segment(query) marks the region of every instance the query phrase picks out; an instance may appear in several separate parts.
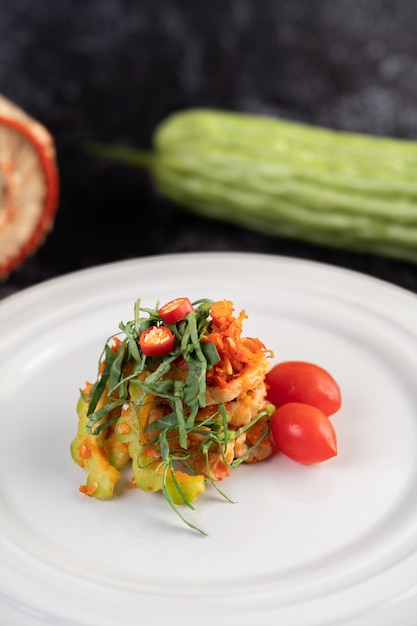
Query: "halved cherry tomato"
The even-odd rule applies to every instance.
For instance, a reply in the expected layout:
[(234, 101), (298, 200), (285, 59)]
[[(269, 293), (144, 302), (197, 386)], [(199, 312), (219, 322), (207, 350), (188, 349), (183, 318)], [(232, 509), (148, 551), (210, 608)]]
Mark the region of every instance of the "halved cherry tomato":
[(142, 332), (139, 339), (140, 346), (144, 355), (147, 356), (161, 356), (167, 354), (173, 350), (175, 338), (173, 334), (169, 328), (165, 326), (151, 326)]
[(174, 324), (183, 319), (191, 312), (194, 310), (193, 306), (189, 299), (185, 297), (180, 297), (182, 298), (177, 298), (169, 302), (160, 308), (158, 309), (158, 313), (163, 321), (167, 324)]
[(305, 464), (320, 463), (337, 455), (337, 443), (335, 430), (331, 422), (325, 414), (317, 408), (307, 404), (294, 402), (285, 404), (276, 410), (271, 419), (271, 435), (277, 449), (295, 461)]
[(328, 416), (334, 414), (341, 406), (341, 392), (339, 386), (333, 377), (324, 369), (312, 363), (301, 361), (286, 361), (276, 365), (266, 374), (265, 381), (268, 387), (268, 399), (277, 408), (289, 402), (299, 402), (309, 404), (318, 408)]

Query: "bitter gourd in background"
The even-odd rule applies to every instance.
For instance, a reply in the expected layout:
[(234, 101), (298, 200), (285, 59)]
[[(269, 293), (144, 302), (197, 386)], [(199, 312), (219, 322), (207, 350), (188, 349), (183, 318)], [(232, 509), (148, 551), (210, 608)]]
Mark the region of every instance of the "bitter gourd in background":
[(189, 210), (207, 217), (225, 221), (269, 235), (292, 238), (322, 245), (376, 254), (417, 263), (417, 142), (328, 129), (286, 120), (245, 113), (206, 109), (189, 109), (172, 114), (155, 129), (152, 152), (121, 146), (102, 146), (97, 149), (100, 154), (148, 169), (156, 187), (163, 196)]

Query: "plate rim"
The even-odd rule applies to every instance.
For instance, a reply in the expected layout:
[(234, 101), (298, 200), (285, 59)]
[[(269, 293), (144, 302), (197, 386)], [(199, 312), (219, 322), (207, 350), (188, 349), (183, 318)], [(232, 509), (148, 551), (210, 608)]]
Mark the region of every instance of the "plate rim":
[[(165, 254), (113, 262), (101, 265), (83, 269), (50, 279), (21, 291), (17, 294), (13, 294), (0, 301), (0, 318), (10, 310), (21, 307), (33, 298), (37, 301), (43, 296), (44, 292), (70, 288), (76, 282), (80, 279), (87, 281), (96, 276), (97, 272), (106, 273), (114, 271), (123, 273), (128, 268), (132, 269), (139, 265), (148, 264), (152, 265), (175, 261), (181, 262), (197, 256), (200, 261), (206, 258), (229, 259), (233, 257), (233, 262), (237, 263), (242, 260), (266, 263), (290, 265), (297, 270), (307, 266), (314, 268), (319, 272), (331, 276), (343, 274), (348, 281), (362, 281), (365, 286), (370, 282), (377, 286), (381, 289), (390, 293), (394, 291), (398, 294), (413, 302), (413, 306), (417, 306), (417, 295), (412, 292), (383, 280), (347, 268), (343, 268), (325, 263), (283, 256), (245, 252), (241, 253), (229, 252), (199, 252), (197, 253)], [(408, 317), (405, 319), (407, 327)]]

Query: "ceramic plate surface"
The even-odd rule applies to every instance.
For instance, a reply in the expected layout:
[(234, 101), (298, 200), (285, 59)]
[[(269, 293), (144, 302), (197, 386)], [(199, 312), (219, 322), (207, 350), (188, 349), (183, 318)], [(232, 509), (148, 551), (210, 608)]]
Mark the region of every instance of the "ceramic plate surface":
[[(251, 254), (205, 253), (152, 257), (103, 266), (51, 280), (0, 302), (0, 536), (1, 624), (22, 626), (40, 624), (94, 626), (184, 624), (246, 626), (272, 618), (286, 626), (349, 624), (364, 626), (415, 625), (417, 610), (417, 299), (414, 294), (366, 276), (329, 266), (292, 259)], [(118, 329), (119, 322), (133, 319), (133, 302), (140, 296), (144, 307), (180, 296), (233, 300), (237, 311), (247, 310), (244, 335), (260, 337), (275, 354), (274, 362), (292, 359), (312, 361), (329, 370), (341, 385), (343, 408), (331, 418), (338, 436), (339, 456), (321, 465), (301, 466), (280, 455), (254, 466), (240, 466), (221, 486), (234, 503), (227, 502), (211, 487), (195, 502), (195, 511), (184, 511), (189, 520), (207, 532), (207, 538), (187, 528), (159, 495), (121, 488), (113, 499), (103, 503), (78, 492), (86, 474), (70, 459), (69, 446), (77, 428), (76, 404), (80, 387), (95, 377), (97, 362), (106, 339)]]

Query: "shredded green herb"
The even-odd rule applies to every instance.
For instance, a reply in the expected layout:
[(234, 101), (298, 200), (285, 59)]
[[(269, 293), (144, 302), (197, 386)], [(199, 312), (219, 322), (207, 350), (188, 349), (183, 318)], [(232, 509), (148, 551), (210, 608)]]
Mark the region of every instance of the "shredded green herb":
[[(242, 434), (267, 414), (267, 410), (261, 412), (241, 429), (229, 429), (227, 411), (222, 403), (214, 404), (203, 420), (196, 420), (200, 410), (206, 406), (206, 384), (207, 372), (221, 360), (215, 343), (200, 341), (207, 333), (211, 324), (210, 313), (213, 301), (208, 299), (201, 299), (193, 302), (193, 310), (183, 319), (169, 327), (175, 338), (174, 350), (162, 356), (144, 356), (140, 346), (141, 333), (151, 326), (164, 324), (158, 312), (159, 302), (151, 309), (142, 307), (139, 298), (134, 305), (134, 319), (126, 323), (120, 322), (118, 333), (108, 339), (100, 356), (96, 381), (84, 398), (88, 406), (86, 428), (88, 434), (97, 435), (117, 421), (125, 403), (132, 403), (138, 409), (143, 401), (143, 393), (163, 400), (170, 410), (145, 428), (148, 437), (146, 445), (151, 446), (157, 455), (158, 467), (162, 469), (162, 493), (171, 507), (188, 526), (201, 533), (206, 534), (186, 519), (178, 509), (167, 486), (167, 476), (171, 477), (185, 505), (190, 508), (194, 508), (176, 477), (175, 468), (178, 462), (191, 473), (195, 473), (190, 463), (192, 454), (189, 448), (189, 435), (196, 435), (199, 440), (199, 454), (204, 455), (209, 479), (219, 493), (230, 501), (210, 477), (209, 452), (213, 449), (220, 451), (224, 463), (230, 468), (238, 466), (269, 433), (265, 432), (261, 439), (240, 458), (230, 463), (225, 457), (228, 443)], [(139, 380), (142, 396), (136, 400), (129, 394), (129, 382)], [(186, 365), (183, 376), (169, 375), (173, 368), (178, 368), (178, 359), (183, 359)], [(146, 461), (145, 467), (139, 453), (136, 461), (142, 469), (156, 460)]]

